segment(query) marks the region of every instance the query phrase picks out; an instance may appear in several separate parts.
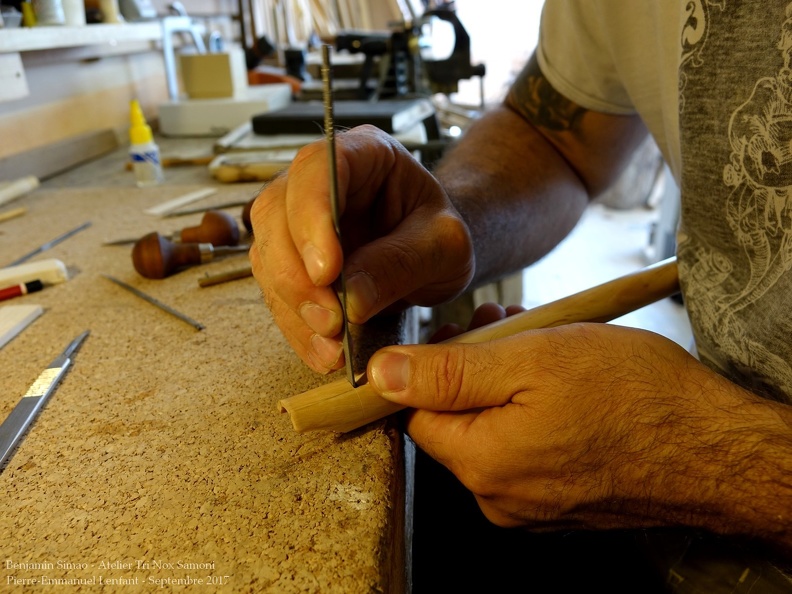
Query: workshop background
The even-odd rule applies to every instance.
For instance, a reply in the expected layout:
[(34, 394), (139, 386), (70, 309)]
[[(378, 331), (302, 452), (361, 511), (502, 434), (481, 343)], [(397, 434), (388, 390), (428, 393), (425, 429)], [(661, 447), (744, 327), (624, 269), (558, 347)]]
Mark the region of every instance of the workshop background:
[[(21, 152), (90, 131), (112, 129), (125, 136), (128, 123), (128, 100), (133, 97), (138, 98), (147, 116), (153, 117), (159, 104), (168, 97), (160, 44), (143, 41), (83, 46), (21, 52), (21, 60), (29, 92), (24, 98), (9, 99), (7, 85), (0, 85), (0, 138), (14, 141), (0, 143), (0, 159)], [(483, 3), (472, 0), (458, 0), (456, 6), (460, 18), (471, 37), (471, 50), (474, 62), (486, 64), (487, 72), (484, 81), (486, 100), (496, 102), (515, 70), (535, 46), (541, 0), (499, 0)], [(345, 28), (387, 30), (389, 22), (403, 18), (399, 2), (375, 0), (346, 0), (342, 3), (301, 0), (286, 2), (269, 0), (245, 3), (247, 16), (253, 8), (259, 34), (267, 34), (275, 43), (281, 43), (288, 37), (273, 16), (281, 10), (297, 16), (292, 21), (299, 26), (308, 14), (301, 9), (316, 8), (316, 22), (327, 34)], [(182, 3), (188, 14), (211, 30), (218, 30), (229, 39), (239, 39), (241, 27), (237, 17), (241, 3), (236, 0), (186, 0)], [(459, 93), (459, 102), (476, 103), (479, 99), (478, 81), (461, 81)], [(18, 67), (0, 53), (0, 81), (13, 75)], [(292, 29), (294, 42), (305, 42), (310, 31), (305, 27), (296, 26)], [(170, 0), (150, 0), (158, 14), (169, 14)], [(249, 16), (244, 28), (250, 39)], [(347, 10), (335, 9), (340, 4), (347, 6)], [(498, 13), (511, 18), (497, 19)]]

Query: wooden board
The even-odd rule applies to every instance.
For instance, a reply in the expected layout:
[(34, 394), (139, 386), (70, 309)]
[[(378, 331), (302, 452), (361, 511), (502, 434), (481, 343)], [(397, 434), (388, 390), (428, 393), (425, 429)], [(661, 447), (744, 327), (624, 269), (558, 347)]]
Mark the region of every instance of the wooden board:
[(80, 164), (115, 150), (119, 145), (116, 134), (110, 129), (90, 132), (48, 145), (11, 156), (0, 160), (0, 179), (16, 179), (24, 176), (33, 175), (40, 179), (46, 179)]
[(0, 349), (8, 343), (43, 313), (43, 309), (40, 305), (30, 304), (24, 304), (16, 305), (15, 304), (0, 306)]

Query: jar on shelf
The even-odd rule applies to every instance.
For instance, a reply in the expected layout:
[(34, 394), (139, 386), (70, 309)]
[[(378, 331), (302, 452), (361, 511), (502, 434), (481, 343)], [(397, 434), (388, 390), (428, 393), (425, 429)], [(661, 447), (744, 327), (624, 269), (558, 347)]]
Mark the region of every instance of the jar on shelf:
[(32, 0), (32, 7), (35, 14), (36, 22), (36, 26), (59, 26), (64, 25), (65, 19), (65, 15), (62, 0)]

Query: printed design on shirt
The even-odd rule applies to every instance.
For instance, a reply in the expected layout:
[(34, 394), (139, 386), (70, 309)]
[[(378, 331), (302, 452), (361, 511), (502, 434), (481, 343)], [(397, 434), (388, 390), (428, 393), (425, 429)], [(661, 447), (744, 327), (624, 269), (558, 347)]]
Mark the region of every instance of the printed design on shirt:
[(710, 14), (713, 8), (724, 9), (726, 0), (690, 0), (684, 5), (687, 16), (682, 29), (681, 38), (682, 55), (679, 71), (679, 110), (681, 114), (684, 110), (685, 100), (684, 93), (688, 82), (685, 67), (700, 67), (703, 62), (701, 56), (708, 38), (710, 27)]
[(733, 371), (741, 372), (750, 370), (765, 378), (763, 387), (773, 383), (786, 394), (792, 394), (792, 366), (753, 339), (739, 312), (761, 299), (792, 266), (792, 2), (787, 7), (777, 47), (783, 57), (783, 64), (777, 72), (757, 80), (749, 97), (731, 115), (728, 132), (731, 153), (723, 171), (723, 182), (731, 190), (726, 201), (724, 214), (741, 250), (736, 256), (745, 258), (748, 263), (748, 274), (739, 277), (730, 273), (737, 268), (729, 257), (708, 246), (701, 246), (691, 271), (691, 289), (703, 297), (697, 300), (697, 314), (711, 334), (708, 338), (725, 354)]
[[(729, 126), (729, 139), (732, 149), (729, 163), (724, 169), (724, 183), (733, 188), (726, 205), (727, 219), (750, 263), (750, 276), (742, 291), (725, 299), (724, 306), (738, 310), (762, 297), (766, 292), (792, 264), (792, 164), (792, 19), (788, 19), (783, 25), (778, 47), (783, 57), (783, 66), (775, 75), (758, 79), (750, 98), (733, 112)], [(788, 15), (792, 15), (792, 3), (787, 8)]]
[[(783, 401), (789, 401), (788, 394), (792, 394), (792, 369), (786, 361), (752, 338), (742, 319), (737, 316), (735, 311), (720, 307), (709, 307), (711, 294), (723, 293), (722, 284), (732, 277), (732, 263), (727, 256), (708, 246), (700, 246), (691, 262), (680, 260), (680, 272), (692, 279), (686, 292), (686, 303), (693, 304), (690, 315), (699, 317), (707, 340), (698, 342), (699, 353), (702, 358), (717, 364), (727, 376), (734, 376), (739, 383), (738, 377), (752, 378), (751, 385), (746, 386), (760, 394)], [(729, 361), (724, 360), (723, 356), (709, 351), (708, 344), (716, 344)], [(684, 234), (680, 234), (680, 247), (689, 240)]]

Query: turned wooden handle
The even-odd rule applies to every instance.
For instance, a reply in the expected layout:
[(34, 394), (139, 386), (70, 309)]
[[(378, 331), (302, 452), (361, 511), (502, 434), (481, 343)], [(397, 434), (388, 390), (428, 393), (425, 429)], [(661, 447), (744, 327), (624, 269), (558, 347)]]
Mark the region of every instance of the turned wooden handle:
[(151, 279), (162, 279), (186, 267), (201, 263), (203, 258), (201, 244), (191, 243), (174, 243), (164, 237), (157, 232), (152, 232), (142, 237), (134, 244), (132, 252), (133, 267), (141, 276)]
[[(452, 343), (479, 343), (513, 335), (526, 330), (552, 327), (578, 322), (606, 322), (679, 292), (677, 264), (674, 257), (625, 276), (459, 335), (443, 342)], [(405, 408), (382, 398), (365, 382), (353, 389), (345, 378), (278, 402), (280, 412), (288, 412), (295, 430), (300, 433), (316, 430), (348, 432)]]
[(183, 228), (179, 235), (179, 240), (183, 243), (209, 243), (215, 246), (234, 246), (239, 243), (240, 235), (239, 227), (234, 217), (224, 211), (216, 210), (209, 210), (203, 216), (199, 226)]

